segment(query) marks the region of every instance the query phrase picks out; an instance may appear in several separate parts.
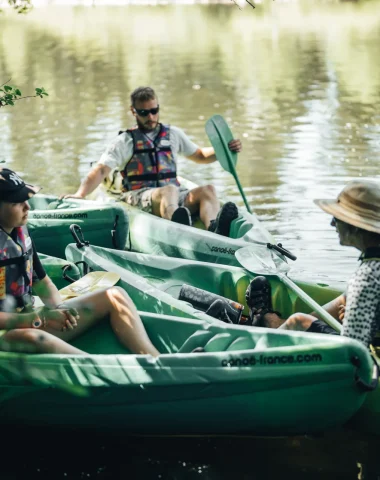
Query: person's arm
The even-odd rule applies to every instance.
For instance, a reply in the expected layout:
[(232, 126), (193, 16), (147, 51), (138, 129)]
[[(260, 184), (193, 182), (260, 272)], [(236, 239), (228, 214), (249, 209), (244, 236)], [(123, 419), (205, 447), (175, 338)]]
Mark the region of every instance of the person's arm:
[(111, 172), (112, 168), (106, 165), (100, 164), (96, 164), (92, 169), (87, 176), (83, 181), (75, 194), (64, 195), (59, 198), (75, 198), (84, 199), (88, 195), (94, 191), (99, 185), (107, 176)]
[(83, 181), (75, 194), (67, 195), (63, 195), (59, 198), (78, 198), (82, 199), (94, 191), (113, 169), (117, 169), (122, 170), (133, 154), (133, 141), (132, 137), (129, 133), (125, 132), (116, 137), (114, 141), (107, 146), (99, 161), (91, 170)]
[[(346, 303), (346, 296), (347, 295), (343, 294), (336, 298), (321, 307), (325, 310), (337, 320), (341, 322), (341, 324), (344, 316), (344, 311)], [(314, 311), (310, 313), (310, 315), (319, 318), (318, 313)]]
[[(170, 128), (170, 132), (173, 144), (177, 147), (179, 153), (183, 154), (184, 156), (197, 163), (209, 164), (216, 161), (215, 150), (211, 147), (206, 147), (202, 148), (195, 144), (190, 139), (183, 130), (177, 127), (171, 126)], [(237, 152), (237, 153), (241, 151), (241, 143), (239, 139), (234, 139), (229, 142), (229, 147), (231, 151)]]
[[(191, 160), (197, 163), (209, 164), (216, 161), (215, 150), (211, 147), (206, 147), (202, 148), (198, 148), (193, 155), (186, 156)], [(232, 139), (228, 145), (230, 150), (233, 152), (239, 153), (242, 148), (241, 141), (238, 139)]]
[(50, 278), (46, 275), (43, 279), (33, 284), (33, 290), (35, 294), (39, 297), (46, 306), (53, 309), (58, 307), (62, 303), (62, 299), (58, 290)]
[(22, 328), (32, 328), (34, 321), (40, 319), (36, 311), (25, 313), (14, 313), (0, 312), (0, 329), (7, 330)]

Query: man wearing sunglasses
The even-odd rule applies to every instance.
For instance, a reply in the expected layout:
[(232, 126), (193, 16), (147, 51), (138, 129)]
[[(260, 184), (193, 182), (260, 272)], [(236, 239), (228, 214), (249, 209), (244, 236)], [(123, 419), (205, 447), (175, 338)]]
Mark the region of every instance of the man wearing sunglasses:
[[(177, 179), (177, 158), (179, 153), (197, 163), (206, 164), (217, 161), (213, 147), (201, 148), (190, 140), (182, 130), (176, 127), (162, 124), (158, 121), (160, 108), (157, 97), (153, 89), (149, 87), (138, 87), (131, 95), (131, 111), (136, 120), (136, 127), (119, 133), (118, 137), (108, 146), (97, 164), (89, 173), (75, 194), (64, 197), (84, 198), (95, 189), (113, 169), (119, 170), (123, 178), (123, 199), (128, 203), (150, 213), (186, 225), (191, 225), (191, 215), (198, 213), (205, 226), (209, 230), (228, 237), (231, 223), (238, 215), (237, 206), (229, 201), (221, 208), (213, 185), (200, 186), (190, 191), (180, 185)], [(237, 138), (229, 142), (230, 151), (241, 152), (241, 142)]]

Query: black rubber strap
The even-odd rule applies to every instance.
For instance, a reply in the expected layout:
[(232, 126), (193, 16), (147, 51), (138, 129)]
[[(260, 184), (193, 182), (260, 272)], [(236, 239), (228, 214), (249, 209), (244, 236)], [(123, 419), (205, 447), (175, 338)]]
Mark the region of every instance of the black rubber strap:
[(172, 178), (176, 178), (177, 175), (176, 172), (161, 172), (157, 173), (153, 173), (127, 176), (127, 178), (129, 182), (140, 181), (154, 181), (168, 179)]
[(16, 257), (0, 260), (0, 267), (4, 267), (10, 265), (20, 265), (26, 262), (26, 260), (28, 256), (31, 252), (31, 250), (30, 250), (25, 253), (23, 253), (20, 257)]

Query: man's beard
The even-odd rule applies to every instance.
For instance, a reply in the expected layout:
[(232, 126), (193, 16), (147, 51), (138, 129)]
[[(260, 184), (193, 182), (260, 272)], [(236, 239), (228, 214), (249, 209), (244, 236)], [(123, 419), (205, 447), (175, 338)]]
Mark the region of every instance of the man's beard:
[(143, 124), (136, 116), (136, 121), (138, 126), (141, 130), (150, 131), (154, 131), (158, 125), (159, 119), (153, 124), (155, 125), (147, 125)]

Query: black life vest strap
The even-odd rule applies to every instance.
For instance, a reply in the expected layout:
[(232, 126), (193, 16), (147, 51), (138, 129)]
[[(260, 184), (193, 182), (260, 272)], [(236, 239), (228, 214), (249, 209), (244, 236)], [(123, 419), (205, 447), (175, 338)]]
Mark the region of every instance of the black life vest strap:
[(29, 286), (31, 282), (26, 270), (26, 262), (28, 257), (32, 252), (32, 248), (25, 252), (20, 256), (1, 260), (0, 261), (0, 268), (5, 267), (9, 265), (18, 265), (21, 269), (21, 273), (24, 278), (25, 283), (28, 287)]
[(0, 260), (0, 267), (4, 267), (10, 265), (20, 265), (25, 264), (26, 261), (28, 256), (31, 252), (31, 248), (29, 251), (22, 254), (21, 256)]
[(129, 182), (140, 181), (155, 181), (167, 179), (172, 178), (176, 178), (176, 172), (160, 172), (158, 173), (153, 173), (127, 176), (127, 178)]

